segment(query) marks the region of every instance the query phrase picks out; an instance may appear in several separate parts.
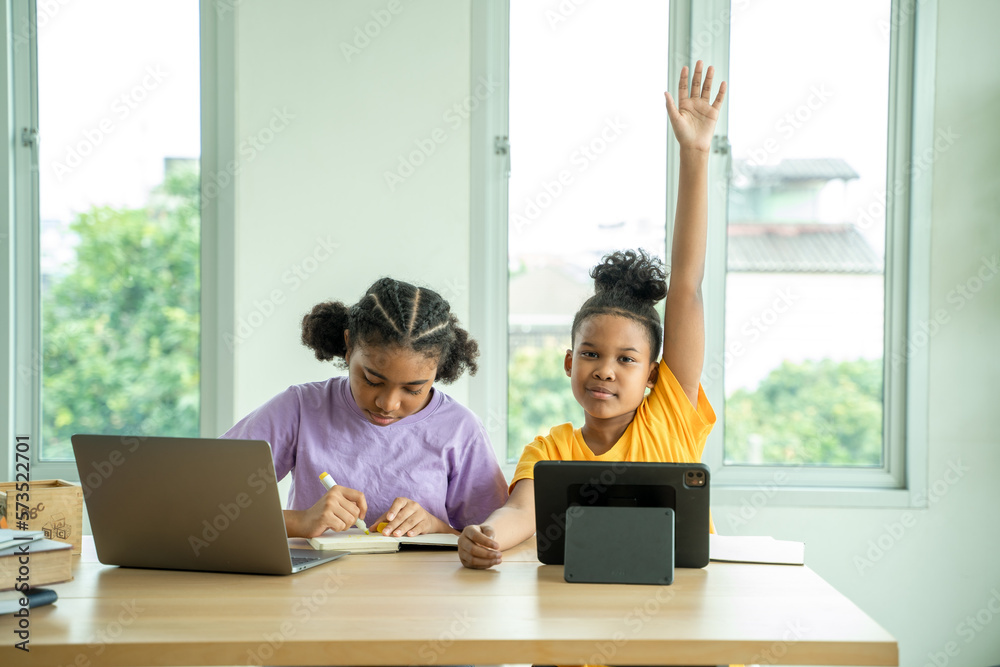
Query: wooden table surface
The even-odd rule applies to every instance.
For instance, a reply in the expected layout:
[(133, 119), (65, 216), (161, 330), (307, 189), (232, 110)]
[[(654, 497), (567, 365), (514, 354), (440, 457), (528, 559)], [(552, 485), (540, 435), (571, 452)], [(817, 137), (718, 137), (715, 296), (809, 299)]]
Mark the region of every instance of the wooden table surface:
[(539, 664), (720, 664), (737, 663), (851, 665), (898, 665), (898, 652), (895, 638), (807, 567), (714, 563), (703, 569), (678, 569), (671, 586), (567, 584), (560, 566), (541, 565), (535, 558), (533, 539), (506, 553), (503, 565), (485, 572), (462, 568), (453, 550), (354, 555), (290, 576), (240, 575), (117, 568), (79, 559), (74, 581), (57, 585), (58, 603), (30, 611), (29, 653), (15, 649), (17, 619), (0, 616), (0, 664), (60, 666), (213, 665), (357, 665), (534, 663)]

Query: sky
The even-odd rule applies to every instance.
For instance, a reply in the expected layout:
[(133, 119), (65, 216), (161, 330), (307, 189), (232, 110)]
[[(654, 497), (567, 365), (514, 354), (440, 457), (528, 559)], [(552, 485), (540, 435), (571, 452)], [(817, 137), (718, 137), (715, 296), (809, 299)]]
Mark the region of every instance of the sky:
[(85, 2), (40, 3), (38, 40), (40, 213), (42, 220), (66, 220), (94, 205), (144, 206), (150, 190), (163, 181), (164, 157), (198, 157), (200, 153), (200, 130), (199, 13), (197, 0), (89, 0)]

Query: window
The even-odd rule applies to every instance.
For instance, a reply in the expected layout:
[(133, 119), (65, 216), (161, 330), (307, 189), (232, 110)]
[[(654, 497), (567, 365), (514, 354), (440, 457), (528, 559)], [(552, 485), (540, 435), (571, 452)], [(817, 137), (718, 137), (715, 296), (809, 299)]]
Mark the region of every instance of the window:
[[(729, 139), (731, 146), (727, 240), (724, 354), (713, 359), (706, 370), (712, 380), (723, 378), (725, 391), (724, 454), (725, 464), (883, 467), (883, 407), (885, 210), (867, 211), (887, 181), (890, 37), (876, 27), (889, 22), (891, 0), (831, 4), (781, 1), (763, 4), (733, 4), (730, 32), (730, 76), (739, 83), (729, 100)], [(823, 31), (792, 29), (804, 25), (824, 25)], [(776, 76), (795, 85), (773, 85)]]
[[(666, 0), (645, 0), (631, 3), (626, 13), (615, 2), (592, 3), (568, 15), (526, 3), (512, 3), (510, 17), (510, 141), (512, 145), (508, 220), (509, 306), (508, 407), (507, 462), (516, 462), (524, 445), (553, 425), (570, 421), (582, 423), (583, 413), (574, 398), (562, 366), (574, 314), (594, 289), (588, 272), (608, 251), (639, 246), (662, 258), (664, 245), (665, 157), (666, 126), (662, 95), (656, 92), (666, 70), (668, 15)], [(594, 49), (594, 35), (601, 35), (602, 48)]]
[(13, 45), (18, 126), (28, 128), (17, 153), (15, 272), (15, 313), (18, 372), (15, 378), (15, 432), (30, 435), (37, 466), (72, 459), (68, 436), (75, 432), (199, 434), (200, 428), (200, 96), (199, 3), (193, 0), (138, 3), (106, 0), (79, 5), (39, 2), (33, 16), (18, 2), (14, 26), (21, 26)]
[[(885, 489), (877, 503), (906, 503), (921, 484), (919, 461), (926, 436), (919, 417), (926, 402), (926, 348), (912, 332), (926, 318), (927, 234), (928, 201), (909, 185), (927, 174), (909, 157), (930, 146), (934, 136), (922, 103), (928, 96), (933, 47), (916, 52), (915, 34), (933, 35), (932, 20), (905, 3), (758, 3), (671, 3), (670, 10), (656, 2), (626, 11), (614, 3), (587, 3), (570, 12), (512, 5), (509, 16), (509, 113), (510, 169), (508, 211), (488, 211), (508, 224), (507, 271), (492, 276), (506, 285), (492, 292), (509, 298), (507, 461), (513, 461), (533, 434), (561, 421), (582, 419), (561, 369), (571, 316), (591, 290), (585, 274), (605, 250), (631, 245), (663, 252), (662, 220), (674, 210), (676, 149), (670, 140), (667, 166), (646, 163), (666, 139), (662, 101), (642, 101), (637, 86), (664, 86), (668, 50), (671, 89), (682, 65), (699, 58), (716, 65), (719, 77), (734, 82), (720, 123), (711, 173), (710, 242), (706, 280), (707, 349), (703, 382), (720, 418), (705, 454), (719, 488), (776, 483), (780, 486)], [(614, 113), (627, 118), (632, 131), (601, 139), (599, 160), (572, 153), (599, 135), (599, 119)], [(508, 128), (498, 121), (489, 131), (506, 137)], [(646, 146), (629, 146), (629, 134), (646, 139)], [(791, 27), (825, 25), (823, 32)]]
[[(918, 470), (927, 438), (920, 419), (926, 399), (926, 352), (908, 336), (926, 316), (927, 229), (919, 223), (930, 211), (910, 187), (922, 174), (911, 158), (934, 138), (922, 111), (933, 48), (916, 52), (914, 34), (928, 29), (928, 18), (914, 13), (912, 5), (887, 2), (834, 7), (821, 3), (719, 3), (693, 11), (691, 40), (697, 55), (708, 58), (721, 52), (728, 56), (728, 78), (741, 83), (732, 90), (723, 130), (729, 159), (714, 177), (715, 213), (709, 263), (717, 267), (709, 278), (709, 354), (703, 379), (722, 419), (710, 438), (705, 460), (714, 469), (716, 484), (886, 489), (876, 503), (909, 503), (908, 491), (919, 491), (926, 475)], [(823, 35), (785, 27), (824, 24)], [(832, 502), (856, 502), (843, 494), (831, 494)], [(790, 82), (778, 88), (765, 82), (765, 77)], [(839, 47), (823, 41), (833, 34)], [(802, 500), (794, 490), (784, 494)]]

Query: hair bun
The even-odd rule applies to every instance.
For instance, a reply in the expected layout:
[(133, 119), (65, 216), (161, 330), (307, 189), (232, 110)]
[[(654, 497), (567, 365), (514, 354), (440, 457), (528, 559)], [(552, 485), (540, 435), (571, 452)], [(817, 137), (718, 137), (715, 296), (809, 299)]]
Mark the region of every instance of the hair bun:
[(619, 251), (606, 255), (599, 264), (591, 270), (590, 275), (595, 280), (595, 293), (599, 295), (607, 293), (616, 294), (642, 302), (654, 304), (665, 298), (667, 292), (666, 277), (662, 261), (641, 249), (637, 251), (631, 250)]
[(346, 344), (344, 338), (344, 331), (348, 329), (349, 319), (349, 310), (342, 302), (324, 302), (313, 307), (311, 311), (303, 317), (301, 341), (306, 346), (313, 350), (317, 359), (321, 361), (326, 361), (341, 357), (346, 353)]

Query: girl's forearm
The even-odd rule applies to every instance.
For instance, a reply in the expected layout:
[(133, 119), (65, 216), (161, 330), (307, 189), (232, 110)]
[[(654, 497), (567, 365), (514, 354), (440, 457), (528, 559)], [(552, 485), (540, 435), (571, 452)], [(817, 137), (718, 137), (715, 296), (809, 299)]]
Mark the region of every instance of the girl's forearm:
[(493, 512), (483, 524), (491, 526), (494, 530), (494, 539), (499, 545), (501, 550), (506, 550), (523, 542), (535, 533), (535, 519), (533, 510), (514, 506), (504, 506)]
[(681, 147), (679, 182), (672, 246), (669, 288), (682, 287), (696, 291), (700, 288), (704, 274), (707, 242), (708, 172), (709, 152)]

